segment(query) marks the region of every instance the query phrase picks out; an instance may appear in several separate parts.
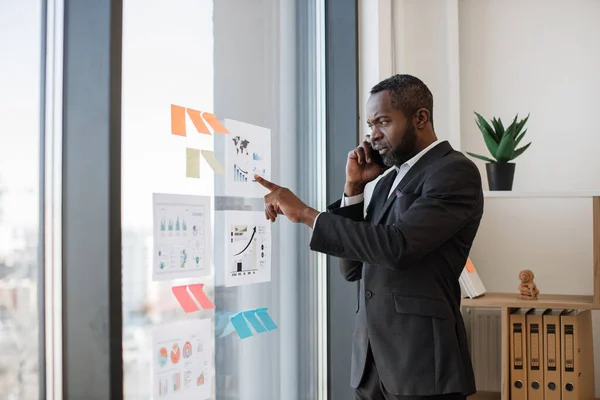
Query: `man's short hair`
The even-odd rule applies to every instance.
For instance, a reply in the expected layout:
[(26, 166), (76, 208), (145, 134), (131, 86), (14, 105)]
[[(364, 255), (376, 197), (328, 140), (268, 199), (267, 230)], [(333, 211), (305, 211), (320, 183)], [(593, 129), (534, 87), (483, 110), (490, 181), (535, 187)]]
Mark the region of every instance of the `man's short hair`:
[(410, 116), (423, 107), (428, 110), (430, 114), (430, 119), (433, 123), (433, 95), (427, 86), (419, 79), (411, 75), (405, 74), (397, 74), (386, 79), (380, 82), (372, 88), (370, 93), (373, 94), (387, 90), (390, 94), (391, 103), (393, 108), (402, 111), (405, 115)]

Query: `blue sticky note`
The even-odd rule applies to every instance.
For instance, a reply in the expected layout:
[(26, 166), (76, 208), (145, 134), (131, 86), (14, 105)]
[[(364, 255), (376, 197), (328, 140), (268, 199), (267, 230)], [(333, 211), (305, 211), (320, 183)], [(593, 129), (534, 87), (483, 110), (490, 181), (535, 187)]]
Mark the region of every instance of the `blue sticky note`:
[(269, 315), (266, 308), (255, 309), (256, 314), (260, 319), (266, 328), (269, 331), (277, 329), (277, 326), (273, 321)]
[(215, 311), (215, 336), (222, 338), (227, 336), (235, 331), (235, 330), (231, 322), (231, 316), (235, 315), (235, 313), (226, 311)]
[(235, 316), (231, 318), (231, 321), (235, 330), (236, 330), (241, 339), (244, 339), (253, 336), (253, 334), (246, 321), (242, 313), (240, 313)]
[(230, 320), (223, 330), (218, 334), (215, 335), (219, 338), (223, 338), (235, 332), (236, 332)]
[(256, 310), (250, 310), (252, 311), (247, 311), (243, 312), (243, 314), (248, 322), (249, 322), (257, 333), (261, 333), (267, 331), (267, 330), (258, 319), (256, 315), (255, 314)]

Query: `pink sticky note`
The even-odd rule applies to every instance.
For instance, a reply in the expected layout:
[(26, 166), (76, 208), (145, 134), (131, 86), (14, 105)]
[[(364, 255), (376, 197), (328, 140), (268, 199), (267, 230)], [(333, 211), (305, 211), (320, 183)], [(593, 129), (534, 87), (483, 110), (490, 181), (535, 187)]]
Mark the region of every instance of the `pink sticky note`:
[(211, 309), (216, 307), (214, 305), (206, 295), (203, 290), (203, 284), (194, 284), (188, 286), (190, 290), (190, 291), (194, 296), (201, 306), (202, 308), (207, 309)]
[(199, 309), (187, 291), (186, 286), (176, 286), (172, 287), (172, 291), (178, 301), (185, 312), (188, 313), (198, 311)]

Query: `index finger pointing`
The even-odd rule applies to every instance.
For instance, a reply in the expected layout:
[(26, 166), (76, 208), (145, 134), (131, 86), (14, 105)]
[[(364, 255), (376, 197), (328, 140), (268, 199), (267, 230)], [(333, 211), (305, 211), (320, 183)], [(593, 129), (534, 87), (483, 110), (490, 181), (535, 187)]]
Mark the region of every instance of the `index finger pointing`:
[(279, 186), (265, 179), (258, 175), (254, 175), (254, 179), (260, 184), (264, 187), (271, 191), (275, 190), (279, 188)]

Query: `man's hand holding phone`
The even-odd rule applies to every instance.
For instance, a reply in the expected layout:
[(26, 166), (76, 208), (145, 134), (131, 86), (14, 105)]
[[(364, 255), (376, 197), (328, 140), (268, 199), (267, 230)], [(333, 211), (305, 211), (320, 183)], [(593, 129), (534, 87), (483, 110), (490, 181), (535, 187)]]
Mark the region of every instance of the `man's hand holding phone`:
[(377, 151), (373, 149), (369, 141), (365, 140), (356, 148), (349, 152), (346, 167), (346, 181), (344, 190), (345, 196), (354, 196), (363, 193), (366, 185), (385, 172), (387, 168), (384, 164), (381, 156)]

